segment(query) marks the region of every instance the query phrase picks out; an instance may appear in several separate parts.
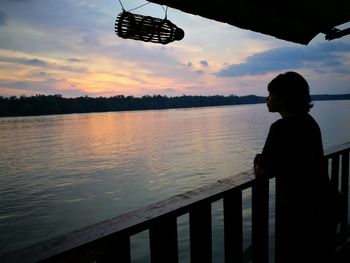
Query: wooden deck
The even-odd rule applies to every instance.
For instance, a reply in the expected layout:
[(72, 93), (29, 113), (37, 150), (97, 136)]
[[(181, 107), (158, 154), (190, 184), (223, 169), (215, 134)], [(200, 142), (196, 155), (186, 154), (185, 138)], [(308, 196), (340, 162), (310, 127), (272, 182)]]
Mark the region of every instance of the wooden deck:
[[(150, 258), (152, 263), (177, 262), (179, 258), (178, 247), (178, 228), (177, 223), (178, 217), (187, 214), (189, 218), (190, 246), (190, 262), (210, 263), (212, 259), (212, 203), (218, 200), (223, 200), (224, 236), (224, 262), (243, 262), (243, 239), (242, 190), (251, 189), (252, 197), (252, 237), (251, 258), (254, 263), (262, 263), (269, 262), (269, 219), (269, 180), (254, 179), (253, 171), (251, 170), (214, 183), (170, 198), (165, 200), (76, 231), (17, 251), (0, 256), (0, 262), (4, 263), (15, 262), (107, 262), (131, 262), (130, 237), (145, 230), (149, 233)], [(349, 162), (350, 142), (325, 151), (329, 162), (329, 168), (331, 179), (341, 192), (342, 200), (342, 212), (339, 230), (338, 251), (338, 262), (349, 262), (349, 245), (348, 218), (349, 174)]]

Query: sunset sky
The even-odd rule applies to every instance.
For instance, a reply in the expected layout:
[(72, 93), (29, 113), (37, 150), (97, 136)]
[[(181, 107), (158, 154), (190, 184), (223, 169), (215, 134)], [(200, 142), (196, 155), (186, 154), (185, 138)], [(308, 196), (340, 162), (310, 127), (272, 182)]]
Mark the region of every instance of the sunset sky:
[[(339, 40), (326, 41), (321, 34), (305, 46), (288, 42), (189, 14), (170, 8), (168, 10), (168, 19), (185, 30), (185, 38), (181, 41), (163, 45), (119, 38), (114, 32), (115, 17), (122, 11), (118, 0), (0, 0), (0, 96), (14, 95), (61, 94), (65, 97), (87, 96), (112, 96), (120, 94), (138, 96), (158, 94), (171, 96), (186, 95), (246, 95), (251, 94), (266, 95), (266, 85), (276, 74), (289, 70), (297, 71), (303, 74), (309, 82), (313, 94), (333, 94), (350, 93), (350, 36), (346, 36)], [(132, 12), (164, 18), (164, 9), (159, 5), (151, 3)], [(148, 2), (143, 0), (123, 0), (126, 11)], [(349, 24), (338, 27), (344, 29)]]

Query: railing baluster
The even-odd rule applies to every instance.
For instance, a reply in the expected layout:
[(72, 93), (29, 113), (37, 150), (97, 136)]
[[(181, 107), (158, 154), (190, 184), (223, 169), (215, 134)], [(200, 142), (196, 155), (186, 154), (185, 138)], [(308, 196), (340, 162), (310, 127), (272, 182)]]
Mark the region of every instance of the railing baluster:
[[(99, 245), (100, 249), (104, 252), (101, 255), (97, 256), (96, 262), (99, 263), (107, 263), (114, 262), (129, 263), (131, 262), (130, 245), (130, 239), (129, 235), (125, 234), (122, 234), (108, 238), (103, 242)], [(73, 262), (81, 262), (76, 260), (77, 261), (70, 261)], [(85, 261), (80, 261), (83, 262), (87, 262)]]
[(339, 155), (337, 155), (332, 158), (331, 169), (331, 180), (337, 190), (339, 186)]
[(177, 224), (176, 217), (172, 217), (165, 219), (159, 219), (152, 223), (149, 229), (150, 241), (150, 245), (151, 263), (162, 263), (166, 262), (173, 263), (178, 263), (178, 249), (177, 228)]
[(225, 263), (234, 262), (242, 262), (243, 248), (243, 232), (242, 209), (242, 193), (240, 190), (238, 191), (231, 192), (223, 198), (224, 212), (224, 223), (225, 257)]
[(340, 223), (340, 238), (341, 242), (345, 242), (347, 238), (348, 224), (348, 206), (349, 184), (349, 153), (348, 151), (342, 154), (342, 160), (341, 175), (342, 173), (341, 181), (341, 185), (342, 207)]
[(190, 247), (191, 263), (212, 263), (212, 237), (211, 214), (211, 203), (208, 202), (200, 205), (192, 209), (189, 214), (190, 230)]
[(253, 263), (267, 263), (269, 258), (268, 252), (269, 248), (268, 243), (269, 245), (268, 218), (268, 213), (269, 187), (269, 183), (268, 179), (262, 178), (258, 178), (255, 183), (252, 187), (252, 253)]

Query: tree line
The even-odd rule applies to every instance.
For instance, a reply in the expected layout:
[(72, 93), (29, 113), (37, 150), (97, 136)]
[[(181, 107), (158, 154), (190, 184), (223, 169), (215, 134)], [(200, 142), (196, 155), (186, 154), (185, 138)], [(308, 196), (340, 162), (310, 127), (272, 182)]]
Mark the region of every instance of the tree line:
[[(119, 111), (142, 110), (179, 108), (200, 107), (229, 105), (265, 103), (267, 97), (255, 96), (257, 95), (238, 96), (234, 95), (226, 96), (219, 95), (213, 96), (190, 96), (186, 95), (173, 97), (158, 95), (137, 97), (120, 95), (109, 97), (91, 97), (85, 96), (74, 98), (65, 98), (58, 94), (54, 95), (17, 96), (6, 97), (0, 96), (0, 117), (11, 116), (26, 116), (41, 115), (96, 112)], [(317, 95), (317, 100), (326, 99), (350, 99), (350, 93), (343, 95)]]

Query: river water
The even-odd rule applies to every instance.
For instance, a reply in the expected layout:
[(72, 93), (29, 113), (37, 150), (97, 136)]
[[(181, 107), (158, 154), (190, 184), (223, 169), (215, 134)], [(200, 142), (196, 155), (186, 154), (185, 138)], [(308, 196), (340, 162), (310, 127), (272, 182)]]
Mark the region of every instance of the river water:
[[(250, 169), (254, 155), (261, 151), (270, 125), (280, 115), (268, 113), (264, 104), (147, 111), (119, 112), (4, 118), (0, 118), (0, 254), (95, 223), (111, 218), (128, 211), (201, 186), (238, 173)], [(321, 101), (315, 103), (311, 112), (321, 127), (325, 148), (350, 141), (350, 101)], [(144, 262), (141, 256), (135, 255), (135, 262)], [(135, 241), (136, 247), (139, 241)]]

